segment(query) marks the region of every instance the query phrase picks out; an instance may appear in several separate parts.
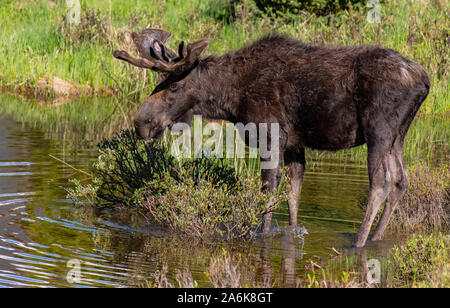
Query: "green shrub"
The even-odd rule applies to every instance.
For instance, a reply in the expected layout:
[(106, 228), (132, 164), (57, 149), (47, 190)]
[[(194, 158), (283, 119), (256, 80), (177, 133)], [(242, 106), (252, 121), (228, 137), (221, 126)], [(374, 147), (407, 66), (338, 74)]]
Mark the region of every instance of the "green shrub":
[(236, 182), (235, 171), (222, 160), (202, 158), (177, 160), (169, 152), (168, 148), (159, 140), (152, 140), (146, 143), (140, 140), (132, 130), (123, 130), (120, 134), (110, 139), (104, 139), (99, 145), (99, 157), (92, 169), (93, 178), (91, 184), (81, 185), (77, 180), (73, 181), (76, 189), (69, 189), (69, 196), (75, 200), (82, 202), (88, 202), (106, 205), (138, 206), (142, 204), (144, 192), (148, 194), (157, 195), (163, 194), (167, 189), (165, 181), (169, 178), (178, 183), (190, 179), (195, 187), (203, 178), (209, 181), (214, 185), (221, 185), (232, 189)]
[(146, 143), (138, 139), (133, 131), (127, 130), (109, 140), (103, 140), (99, 146), (100, 155), (92, 170), (92, 183), (82, 184), (78, 180), (73, 181), (75, 187), (68, 190), (69, 197), (79, 202), (88, 202), (101, 205), (114, 206), (140, 207), (148, 211), (150, 219), (176, 233), (194, 236), (235, 238), (252, 238), (260, 225), (262, 215), (267, 211), (273, 211), (278, 204), (287, 200), (285, 172), (279, 189), (273, 192), (261, 191), (262, 185), (260, 176), (249, 173), (237, 177), (234, 169), (226, 160), (215, 158), (175, 159), (162, 141), (152, 140)]
[(449, 269), (448, 250), (450, 246), (449, 236), (441, 233), (428, 236), (415, 236), (409, 240), (405, 245), (398, 247), (397, 246), (392, 249), (392, 260), (391, 262), (396, 279), (407, 283), (408, 286), (429, 287), (449, 287), (450, 280)]
[(74, 45), (79, 45), (86, 42), (95, 43), (109, 43), (113, 38), (111, 21), (107, 15), (98, 10), (86, 8), (82, 8), (80, 14), (80, 23), (72, 23), (68, 21), (66, 16), (64, 15), (56, 28), (56, 34), (60, 34), (64, 40), (69, 42)]
[(236, 238), (253, 238), (261, 223), (261, 216), (267, 211), (273, 211), (279, 203), (287, 201), (286, 194), (281, 190), (274, 192), (261, 192), (261, 182), (258, 176), (238, 179), (233, 193), (226, 186), (216, 185), (202, 178), (198, 183), (194, 183), (192, 178), (187, 177), (183, 182), (177, 183), (171, 178), (166, 178), (167, 193), (158, 196), (147, 194), (147, 201), (142, 204), (150, 212), (151, 216), (157, 223), (167, 226), (172, 232), (209, 238), (224, 237), (228, 239)]
[(331, 13), (335, 13), (342, 10), (348, 9), (357, 5), (361, 6), (366, 4), (367, 0), (296, 0), (254, 0), (260, 10), (268, 12), (281, 13), (290, 13), (297, 14), (301, 11), (304, 11), (314, 13), (317, 15), (327, 15)]

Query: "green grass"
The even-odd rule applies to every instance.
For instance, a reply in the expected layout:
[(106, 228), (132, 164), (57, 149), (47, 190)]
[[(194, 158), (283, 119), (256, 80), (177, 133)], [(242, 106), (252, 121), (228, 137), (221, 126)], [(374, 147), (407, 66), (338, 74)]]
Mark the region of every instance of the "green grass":
[(67, 10), (63, 1), (17, 1), (7, 0), (0, 3), (0, 30), (3, 35), (0, 39), (0, 81), (3, 86), (34, 85), (40, 77), (54, 76), (84, 85), (88, 84), (95, 89), (108, 88), (119, 88), (126, 94), (135, 91), (139, 94), (148, 94), (156, 81), (152, 74), (147, 83), (145, 74), (119, 62), (111, 56), (112, 51), (124, 44), (117, 37), (121, 29), (139, 30), (147, 26), (164, 28), (172, 32), (173, 36), (169, 43), (173, 48), (180, 40), (191, 41), (197, 39), (210, 30), (216, 35), (205, 54), (220, 54), (246, 45), (265, 33), (276, 31), (286, 34), (308, 43), (338, 45), (378, 44), (384, 47), (392, 48), (423, 65), (429, 71), (433, 83), (430, 95), (420, 112), (424, 114), (447, 114), (449, 109), (448, 68), (448, 33), (449, 25), (447, 1), (427, 1), (425, 10), (421, 2), (404, 0), (382, 3), (381, 25), (369, 23), (366, 19), (367, 9), (344, 11), (332, 16), (316, 16), (307, 14), (291, 15), (275, 19), (267, 17), (258, 11), (251, 0), (237, 2), (232, 20), (226, 13), (227, 0), (204, 1), (122, 0), (109, 1), (81, 0), (83, 11), (98, 10), (106, 32), (100, 37), (80, 42), (67, 36), (62, 25)]

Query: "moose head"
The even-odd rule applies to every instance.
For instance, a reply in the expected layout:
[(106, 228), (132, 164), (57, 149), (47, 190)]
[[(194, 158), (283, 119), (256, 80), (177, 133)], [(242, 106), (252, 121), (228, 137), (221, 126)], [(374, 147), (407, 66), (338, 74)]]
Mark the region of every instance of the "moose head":
[(132, 37), (137, 47), (141, 57), (135, 58), (125, 51), (114, 51), (113, 56), (138, 67), (149, 69), (158, 73), (157, 85), (151, 96), (145, 99), (134, 119), (134, 123), (137, 135), (146, 140), (159, 137), (165, 129), (178, 121), (183, 122), (184, 118), (188, 112), (196, 103), (196, 99), (194, 87), (187, 86), (190, 80), (189, 75), (195, 68), (198, 64), (201, 53), (207, 47), (209, 43), (207, 39), (203, 39), (185, 46), (183, 41), (178, 45), (178, 55), (164, 44), (171, 35), (169, 32), (158, 29), (144, 29), (140, 35), (132, 32)]

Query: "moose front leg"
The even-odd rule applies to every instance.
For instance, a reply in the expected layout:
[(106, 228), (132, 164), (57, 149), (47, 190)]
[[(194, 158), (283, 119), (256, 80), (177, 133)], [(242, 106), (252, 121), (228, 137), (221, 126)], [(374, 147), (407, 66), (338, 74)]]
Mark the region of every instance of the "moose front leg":
[[(266, 184), (263, 186), (263, 190), (274, 191), (278, 186), (280, 182), (281, 174), (280, 166), (276, 168), (272, 169), (263, 169), (261, 170), (262, 182)], [(265, 235), (269, 232), (270, 232), (272, 216), (272, 212), (270, 211), (266, 212), (263, 216), (263, 225), (262, 230)], [(269, 199), (269, 206), (270, 208), (272, 201), (273, 203), (272, 197), (270, 201)]]
[[(263, 134), (259, 133), (260, 140), (259, 140), (261, 163), (261, 173), (263, 186), (263, 190), (268, 190), (271, 192), (278, 188), (281, 176), (281, 169), (283, 162), (284, 154), (288, 136), (285, 130), (276, 123), (276, 126), (270, 125), (270, 132), (267, 133), (267, 144), (264, 146)], [(269, 211), (263, 215), (263, 226), (262, 230), (266, 235), (271, 229), (272, 211)], [(272, 207), (274, 201), (272, 196), (268, 203), (268, 208)], [(271, 129), (275, 128), (275, 130)]]
[(297, 226), (298, 210), (302, 185), (306, 162), (305, 157), (305, 152), (304, 147), (296, 151), (286, 151), (284, 158), (285, 164), (289, 169), (289, 178), (291, 182), (290, 189), (288, 194), (289, 200), (288, 199), (289, 217), (289, 224), (292, 226)]

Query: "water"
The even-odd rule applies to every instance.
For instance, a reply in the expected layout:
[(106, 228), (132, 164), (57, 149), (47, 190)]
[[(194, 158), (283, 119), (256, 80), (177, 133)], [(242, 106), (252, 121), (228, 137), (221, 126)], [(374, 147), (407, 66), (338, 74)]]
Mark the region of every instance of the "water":
[[(116, 210), (98, 210), (76, 206), (66, 198), (64, 187), (68, 187), (68, 179), (74, 177), (84, 178), (80, 173), (50, 157), (52, 155), (65, 161), (76, 168), (87, 170), (96, 158), (95, 149), (88, 149), (60, 138), (53, 138), (36, 128), (18, 122), (10, 116), (0, 115), (0, 287), (116, 287), (147, 286), (163, 265), (167, 266), (169, 279), (174, 285), (177, 271), (188, 269), (200, 286), (211, 286), (205, 273), (212, 255), (219, 253), (225, 246), (229, 251), (240, 253), (247, 266), (249, 275), (261, 285), (265, 283), (283, 286), (295, 286), (298, 278), (304, 276), (305, 266), (317, 256), (325, 257), (332, 253), (332, 248), (349, 248), (364, 213), (357, 205), (366, 194), (368, 187), (366, 167), (353, 164), (330, 161), (306, 173), (302, 194), (299, 217), (301, 228), (292, 231), (287, 225), (287, 208), (281, 208), (274, 215), (274, 236), (267, 238), (260, 238), (251, 243), (236, 241), (232, 243), (220, 242), (214, 244), (188, 243), (154, 226), (149, 225), (139, 213)], [(81, 280), (70, 283), (67, 278), (72, 268), (69, 260), (78, 260), (80, 266)], [(395, 240), (388, 239), (376, 245), (369, 244), (373, 253), (383, 255)]]

